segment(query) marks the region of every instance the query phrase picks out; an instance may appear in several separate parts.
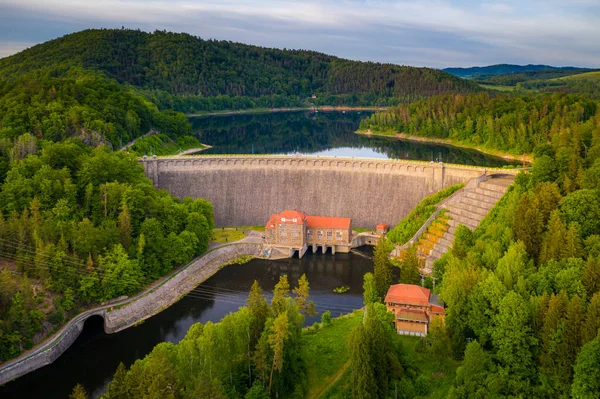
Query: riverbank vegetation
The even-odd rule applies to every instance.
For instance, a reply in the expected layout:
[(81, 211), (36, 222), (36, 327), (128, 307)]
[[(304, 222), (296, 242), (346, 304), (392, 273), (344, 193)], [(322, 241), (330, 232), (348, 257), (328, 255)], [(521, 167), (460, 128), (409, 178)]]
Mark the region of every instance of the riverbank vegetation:
[(164, 134), (155, 134), (137, 139), (134, 144), (130, 147), (131, 151), (140, 156), (148, 156), (155, 155), (159, 156), (170, 155), (176, 155), (186, 150), (195, 149), (202, 150), (204, 147), (196, 137), (187, 135), (172, 138)]
[(403, 219), (387, 233), (387, 237), (392, 243), (399, 244), (403, 244), (409, 241), (429, 218), (433, 215), (437, 208), (437, 205), (443, 200), (447, 198), (464, 186), (464, 184), (459, 184), (451, 186), (425, 198)]
[[(165, 192), (155, 190), (134, 155), (111, 151), (105, 147), (91, 148), (75, 138), (59, 143), (40, 142), (29, 135), (24, 152), (12, 151), (15, 156), (7, 163), (0, 192), (0, 256), (3, 260), (4, 271), (0, 275), (0, 361), (16, 356), (65, 320), (87, 305), (134, 293), (178, 266), (188, 262), (196, 255), (206, 251), (213, 226), (212, 204), (204, 200), (178, 199)], [(18, 141), (14, 148), (20, 149)]]
[(584, 95), (546, 94), (517, 96), (501, 95), (493, 97), (486, 93), (451, 96), (437, 96), (407, 105), (401, 105), (373, 115), (361, 121), (360, 126), (361, 130), (382, 131), (392, 131), (420, 137), (449, 139), (454, 142), (516, 154), (531, 153), (537, 145), (558, 141), (568, 130), (582, 138), (590, 135), (594, 127), (591, 119), (598, 111), (597, 102)]

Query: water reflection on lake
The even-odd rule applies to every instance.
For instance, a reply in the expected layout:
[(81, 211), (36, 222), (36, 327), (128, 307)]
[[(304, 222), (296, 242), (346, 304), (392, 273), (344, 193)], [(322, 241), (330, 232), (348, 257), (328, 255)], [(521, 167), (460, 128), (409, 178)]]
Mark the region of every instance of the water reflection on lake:
[(504, 159), (484, 154), (478, 151), (445, 145), (402, 140), (390, 137), (370, 137), (356, 134), (361, 119), (371, 114), (371, 112), (325, 112), (315, 113), (303, 111), (259, 114), (200, 117), (190, 119), (199, 141), (214, 147), (202, 152), (206, 154), (284, 154), (297, 153), (311, 155), (404, 159), (430, 161), (442, 161), (448, 163), (485, 166), (501, 166), (509, 164)]

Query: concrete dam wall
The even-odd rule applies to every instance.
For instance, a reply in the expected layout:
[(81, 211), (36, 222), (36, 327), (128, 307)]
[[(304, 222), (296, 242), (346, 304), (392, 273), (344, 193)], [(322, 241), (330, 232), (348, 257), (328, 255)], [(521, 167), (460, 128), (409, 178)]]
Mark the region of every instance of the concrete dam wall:
[(286, 209), (298, 209), (308, 214), (339, 217), (351, 217), (353, 227), (372, 228), (376, 223), (383, 222), (393, 225), (410, 212), (423, 198), (451, 185), (464, 183), (485, 173), (486, 168), (398, 160), (302, 156), (262, 156), (222, 155), (216, 156), (157, 158), (145, 158), (141, 160), (147, 175), (154, 183), (155, 187), (168, 190), (172, 194), (179, 197), (205, 198), (213, 203), (216, 225), (261, 225), (267, 222), (270, 215)]

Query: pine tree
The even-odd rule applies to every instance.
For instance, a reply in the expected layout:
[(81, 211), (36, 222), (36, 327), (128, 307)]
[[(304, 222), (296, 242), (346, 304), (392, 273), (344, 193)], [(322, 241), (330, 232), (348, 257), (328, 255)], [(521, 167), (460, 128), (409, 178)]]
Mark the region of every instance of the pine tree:
[(74, 388), (72, 392), (69, 397), (71, 399), (87, 399), (88, 395), (86, 391), (82, 385), (81, 384), (77, 384)]
[(277, 316), (286, 311), (286, 301), (289, 296), (290, 292), (290, 287), (287, 275), (280, 276), (279, 282), (275, 285), (273, 295), (271, 302), (271, 307), (274, 315)]
[(278, 315), (273, 324), (273, 332), (269, 337), (268, 341), (272, 351), (273, 356), (269, 380), (268, 392), (271, 393), (274, 372), (277, 371), (281, 372), (284, 364), (285, 344), (290, 334), (288, 323), (288, 316), (286, 312), (283, 312)]
[(527, 252), (536, 258), (540, 251), (541, 234), (543, 230), (543, 217), (537, 205), (537, 201), (531, 199), (527, 193), (522, 196), (516, 211), (514, 212), (513, 228), (516, 240), (524, 242)]
[(389, 254), (387, 241), (383, 235), (381, 235), (374, 250), (374, 278), (377, 289), (378, 297), (384, 298), (392, 281), (392, 264), (389, 258)]
[(352, 396), (357, 399), (377, 399), (376, 391), (373, 360), (371, 356), (369, 337), (364, 324), (360, 322), (352, 331), (349, 337), (348, 348), (350, 353)]
[(561, 249), (561, 259), (578, 258), (582, 256), (583, 251), (582, 249), (583, 247), (580, 236), (578, 226), (576, 223), (572, 223), (569, 228), (566, 234), (565, 241)]
[(597, 292), (591, 299), (588, 305), (585, 318), (585, 321), (583, 325), (582, 340), (583, 343), (589, 342), (595, 338), (600, 334), (600, 292)]
[(132, 238), (132, 234), (131, 217), (130, 212), (127, 206), (123, 204), (122, 210), (118, 217), (118, 221), (120, 232), (120, 242), (127, 252), (131, 244)]
[(298, 306), (300, 312), (307, 316), (313, 316), (317, 314), (315, 309), (315, 305), (313, 301), (308, 300), (309, 294), (309, 283), (307, 278), (305, 274), (303, 274), (298, 281), (298, 287), (294, 288), (293, 292), (295, 295), (294, 299)]
[(262, 293), (262, 288), (256, 279), (252, 285), (246, 303), (250, 311), (252, 319), (250, 324), (249, 341), (250, 350), (254, 350), (254, 347), (260, 338), (265, 326), (265, 323), (269, 315), (269, 306), (265, 298)]
[(540, 361), (540, 371), (546, 375), (551, 376), (556, 376), (558, 372), (557, 348), (563, 341), (565, 318), (568, 305), (568, 300), (566, 292), (562, 291), (557, 295), (553, 295), (550, 299), (547, 312), (544, 321), (542, 332), (541, 350)]
[(543, 264), (553, 259), (558, 260), (562, 259), (563, 250), (561, 249), (565, 242), (567, 237), (567, 229), (565, 223), (560, 218), (560, 214), (558, 210), (556, 210), (551, 213), (547, 231), (544, 236), (541, 249), (539, 263)]
[(564, 334), (563, 339), (558, 348), (558, 359), (560, 371), (559, 375), (559, 379), (562, 383), (563, 388), (562, 390), (566, 392), (572, 381), (573, 371), (572, 367), (575, 363), (579, 350), (582, 345), (582, 327), (585, 315), (585, 309), (584, 304), (580, 297), (574, 296), (570, 301), (568, 305), (564, 327)]
[(412, 246), (404, 251), (403, 251), (400, 264), (400, 275), (399, 282), (407, 284), (418, 284), (420, 280), (420, 261), (416, 251), (416, 246)]
[(127, 372), (126, 368), (122, 362), (120, 362), (114, 375), (112, 380), (109, 384), (107, 390), (107, 399), (128, 399), (130, 396), (128, 389), (126, 380)]
[(600, 263), (598, 258), (590, 257), (587, 262), (584, 270), (582, 276), (582, 282), (586, 290), (589, 299), (596, 293), (600, 291)]
[(364, 304), (367, 305), (378, 302), (381, 302), (381, 297), (378, 296), (377, 288), (375, 282), (374, 277), (372, 273), (366, 273), (363, 278), (363, 290)]

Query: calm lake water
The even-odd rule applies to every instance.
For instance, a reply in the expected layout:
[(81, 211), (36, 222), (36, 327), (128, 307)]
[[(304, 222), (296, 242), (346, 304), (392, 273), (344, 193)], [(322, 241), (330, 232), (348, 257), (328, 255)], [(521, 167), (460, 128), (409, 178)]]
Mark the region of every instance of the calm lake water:
[(440, 160), (447, 163), (496, 167), (510, 164), (506, 160), (473, 150), (444, 145), (401, 140), (389, 137), (369, 137), (355, 133), (359, 126), (360, 120), (372, 114), (372, 112), (311, 112), (300, 111), (292, 112), (202, 117), (192, 118), (191, 122), (196, 135), (201, 142), (214, 147), (201, 153), (206, 154), (283, 154), (298, 153), (312, 155), (383, 158), (435, 161)]
[[(319, 314), (326, 310), (331, 310), (333, 317), (362, 307), (362, 280), (364, 274), (373, 269), (372, 251), (367, 248), (362, 251), (363, 257), (353, 253), (345, 254), (313, 254), (309, 252), (301, 259), (289, 259), (274, 261), (255, 259), (244, 265), (232, 265), (224, 268), (177, 303), (140, 325), (115, 334), (103, 334), (102, 318), (89, 319), (80, 337), (56, 362), (0, 387), (0, 399), (15, 398), (67, 398), (75, 384), (81, 383), (94, 398), (100, 395), (120, 362), (128, 366), (150, 352), (156, 344), (166, 341), (175, 343), (183, 338), (191, 325), (198, 322), (218, 321), (229, 312), (235, 311), (244, 304), (250, 287), (255, 279), (259, 281), (265, 291), (270, 294), (280, 275), (287, 274), (291, 285), (295, 286), (299, 277), (305, 272), (310, 283), (311, 298), (316, 304)], [(349, 286), (350, 290), (343, 294), (333, 294), (333, 289), (343, 285)], [(319, 319), (321, 315), (306, 319), (307, 325)]]

